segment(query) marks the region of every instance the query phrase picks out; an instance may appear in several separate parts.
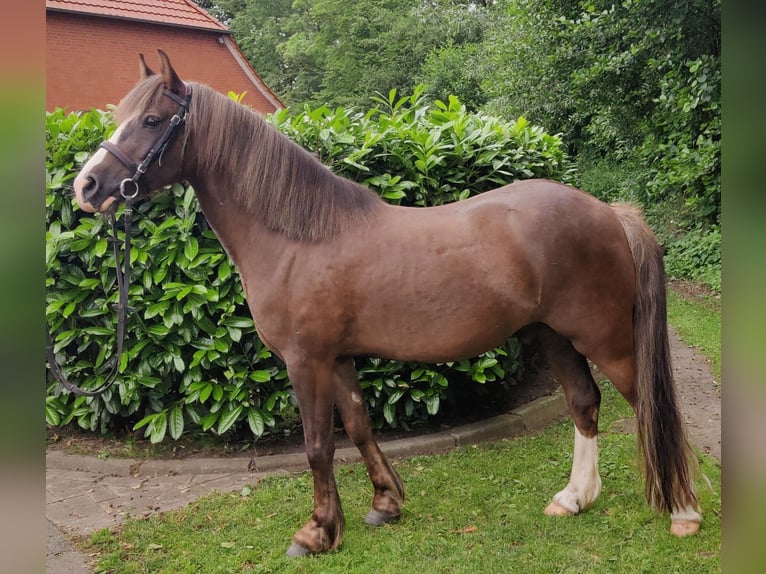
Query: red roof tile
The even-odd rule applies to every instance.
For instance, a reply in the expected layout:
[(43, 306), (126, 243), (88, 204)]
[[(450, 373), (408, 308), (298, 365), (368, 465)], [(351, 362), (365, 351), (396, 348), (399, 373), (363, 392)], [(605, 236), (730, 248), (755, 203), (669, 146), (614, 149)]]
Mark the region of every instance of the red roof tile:
[(91, 15), (130, 19), (155, 23), (227, 32), (227, 27), (206, 12), (190, 0), (46, 0), (46, 9), (83, 13)]

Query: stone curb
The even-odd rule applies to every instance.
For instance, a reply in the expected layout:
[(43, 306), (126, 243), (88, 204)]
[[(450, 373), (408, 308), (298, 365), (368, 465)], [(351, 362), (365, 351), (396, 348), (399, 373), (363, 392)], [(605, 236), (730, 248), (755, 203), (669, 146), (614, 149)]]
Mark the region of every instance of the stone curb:
[[(307, 468), (306, 452), (248, 457), (173, 459), (157, 459), (151, 460), (107, 458), (101, 459), (91, 456), (65, 454), (57, 451), (48, 451), (46, 455), (46, 467), (53, 469), (91, 472), (111, 476), (154, 476), (170, 474), (216, 474), (258, 472), (258, 473)], [(453, 448), (516, 436), (529, 431), (539, 430), (567, 414), (566, 400), (562, 392), (558, 391), (551, 395), (541, 397), (507, 413), (474, 423), (431, 434), (379, 443), (382, 450), (387, 456), (394, 458), (443, 452)], [(336, 449), (335, 460), (344, 463), (360, 460), (360, 455), (355, 447)]]

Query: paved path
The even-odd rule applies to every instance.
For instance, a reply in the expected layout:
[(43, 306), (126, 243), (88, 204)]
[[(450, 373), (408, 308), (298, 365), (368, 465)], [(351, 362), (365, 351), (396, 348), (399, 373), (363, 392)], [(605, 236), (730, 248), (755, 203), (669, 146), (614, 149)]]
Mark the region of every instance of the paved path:
[(679, 339), (671, 328), (670, 343), (674, 374), (679, 400), (689, 436), (693, 443), (703, 451), (713, 457), (720, 463), (721, 459), (721, 400), (720, 385), (715, 380), (709, 361), (694, 348), (689, 346)]

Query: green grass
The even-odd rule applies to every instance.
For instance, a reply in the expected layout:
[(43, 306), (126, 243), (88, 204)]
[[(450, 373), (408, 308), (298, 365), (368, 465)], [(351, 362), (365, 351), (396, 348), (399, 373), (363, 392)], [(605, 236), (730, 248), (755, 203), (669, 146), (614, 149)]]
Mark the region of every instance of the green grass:
[(571, 463), (573, 434), (571, 422), (556, 424), (541, 434), (459, 449), (442, 456), (418, 456), (394, 462), (408, 489), (402, 521), (378, 529), (362, 523), (371, 501), (371, 488), (362, 464), (341, 466), (336, 471), (347, 522), (344, 542), (336, 553), (302, 559), (288, 559), (283, 556), (292, 535), (310, 515), (312, 492), (310, 473), (266, 478), (247, 493), (215, 494), (201, 499), (185, 508), (142, 520), (130, 520), (119, 532), (99, 531), (86, 544), (88, 552), (99, 553), (97, 572), (124, 573), (225, 573), (230, 572), (311, 573), (507, 573), (720, 572), (720, 467), (715, 460), (701, 454), (701, 467), (711, 486), (698, 482), (704, 518), (700, 535), (680, 540), (669, 534), (669, 518), (652, 512), (643, 499), (643, 482), (637, 469), (635, 436), (624, 433), (619, 422), (633, 413), (609, 383), (603, 385), (600, 462), (604, 490), (592, 509), (576, 517), (545, 517), (542, 511), (552, 495), (567, 483)]
[(718, 381), (721, 381), (721, 327), (720, 302), (710, 297), (697, 297), (693, 299), (676, 292), (672, 288), (668, 290), (668, 320), (684, 342), (699, 349), (699, 351), (709, 359)]

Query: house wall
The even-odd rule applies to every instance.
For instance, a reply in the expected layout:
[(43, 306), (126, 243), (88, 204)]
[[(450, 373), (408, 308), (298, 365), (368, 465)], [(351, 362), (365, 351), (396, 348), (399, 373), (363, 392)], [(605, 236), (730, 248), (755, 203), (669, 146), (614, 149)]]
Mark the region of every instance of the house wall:
[(248, 92), (242, 102), (263, 113), (275, 111), (275, 104), (260, 92), (237, 63), (227, 47), (217, 41), (220, 33), (138, 22), (48, 11), (46, 15), (46, 107), (49, 111), (59, 107), (72, 111), (94, 108), (106, 109), (107, 104), (117, 104), (139, 79), (138, 52), (143, 53), (150, 67), (159, 71), (158, 48), (163, 49), (169, 56), (180, 77), (207, 84), (220, 92)]

